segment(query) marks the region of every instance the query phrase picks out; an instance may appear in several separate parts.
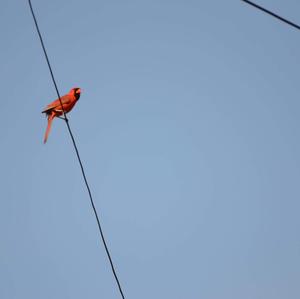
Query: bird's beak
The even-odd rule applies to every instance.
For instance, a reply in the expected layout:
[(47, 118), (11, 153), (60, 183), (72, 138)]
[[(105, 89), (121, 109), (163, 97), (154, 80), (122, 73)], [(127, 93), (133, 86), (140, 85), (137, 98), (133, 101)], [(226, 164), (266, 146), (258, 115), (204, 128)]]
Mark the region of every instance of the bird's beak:
[(75, 93), (79, 93), (79, 95), (82, 91), (83, 90), (79, 89), (75, 91), (77, 92)]

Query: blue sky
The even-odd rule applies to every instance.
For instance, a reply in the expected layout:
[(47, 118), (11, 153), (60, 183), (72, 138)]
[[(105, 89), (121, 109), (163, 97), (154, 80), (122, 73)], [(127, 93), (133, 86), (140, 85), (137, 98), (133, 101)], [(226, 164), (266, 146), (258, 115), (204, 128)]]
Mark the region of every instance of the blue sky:
[[(299, 298), (300, 254), (299, 232), (300, 158), (298, 57), (300, 44), (300, 32), (238, 1), (172, 1), (168, 0), (134, 1), (33, 1), (60, 92), (64, 94), (75, 85), (84, 89), (80, 100), (68, 117), (78, 145), (107, 240), (126, 298), (220, 299)], [(0, 13), (1, 40), (0, 77), (2, 83), (0, 131), (1, 142), (0, 195), (0, 297), (4, 299), (120, 298), (102, 245), (99, 240), (97, 228), (73, 148), (64, 122), (55, 120), (47, 145), (42, 144), (46, 121), (40, 112), (56, 95), (26, 1), (3, 2)], [(260, 1), (256, 2), (296, 22), (300, 22), (300, 1)]]

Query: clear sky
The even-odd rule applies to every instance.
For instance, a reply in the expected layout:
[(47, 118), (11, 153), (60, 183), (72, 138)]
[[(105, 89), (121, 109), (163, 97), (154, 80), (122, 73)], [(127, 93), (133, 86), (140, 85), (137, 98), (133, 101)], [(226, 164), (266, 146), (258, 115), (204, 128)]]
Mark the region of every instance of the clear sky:
[[(161, 0), (95, 1), (42, 1), (32, 0), (61, 94), (76, 86), (83, 88), (83, 94), (69, 118), (84, 164), (111, 253), (127, 299), (267, 299), (300, 299), (300, 283), (299, 198), (300, 194), (299, 71), (300, 32), (238, 1)], [(48, 143), (42, 143), (47, 121), (41, 111), (56, 95), (26, 1), (2, 1), (0, 13), (1, 49), (0, 61), (1, 99), (0, 136), (1, 140), (0, 171), (0, 299), (45, 299), (120, 298), (106, 257), (69, 135), (63, 121), (55, 119)], [(296, 0), (259, 0), (261, 4), (300, 24), (300, 2)]]

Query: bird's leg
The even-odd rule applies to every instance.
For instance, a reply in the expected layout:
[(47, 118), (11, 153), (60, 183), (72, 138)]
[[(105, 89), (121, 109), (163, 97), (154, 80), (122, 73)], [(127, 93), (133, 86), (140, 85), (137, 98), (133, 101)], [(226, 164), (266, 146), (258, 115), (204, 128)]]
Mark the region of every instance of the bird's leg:
[(57, 118), (59, 118), (67, 122), (68, 122), (68, 118), (64, 116), (65, 117), (57, 116)]

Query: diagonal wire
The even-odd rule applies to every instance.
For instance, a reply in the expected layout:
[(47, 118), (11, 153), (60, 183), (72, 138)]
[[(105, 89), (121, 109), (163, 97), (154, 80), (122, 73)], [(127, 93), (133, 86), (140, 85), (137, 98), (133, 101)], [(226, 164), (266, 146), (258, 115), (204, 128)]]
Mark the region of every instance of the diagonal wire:
[(270, 15), (287, 24), (299, 30), (300, 30), (300, 26), (282, 17), (277, 14), (251, 1), (245, 0), (240, 0), (264, 12), (265, 13)]
[(125, 299), (114, 265), (107, 245), (97, 211), (95, 207), (90, 188), (87, 179), (83, 165), (79, 153), (74, 137), (69, 124), (69, 121), (63, 108), (62, 102), (54, 76), (46, 50), (41, 33), (40, 32), (33, 8), (30, 0), (28, 0), (32, 16), (34, 20), (35, 25), (41, 44), (48, 66), (51, 76), (54, 85), (61, 105), (65, 121), (76, 153), (81, 170), (84, 181), (89, 195), (90, 201), (92, 207), (97, 221), (98, 227), (104, 247), (115, 279), (120, 293), (123, 299)]

